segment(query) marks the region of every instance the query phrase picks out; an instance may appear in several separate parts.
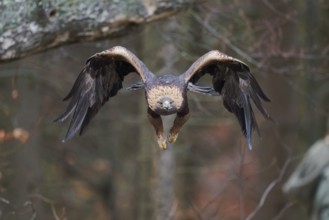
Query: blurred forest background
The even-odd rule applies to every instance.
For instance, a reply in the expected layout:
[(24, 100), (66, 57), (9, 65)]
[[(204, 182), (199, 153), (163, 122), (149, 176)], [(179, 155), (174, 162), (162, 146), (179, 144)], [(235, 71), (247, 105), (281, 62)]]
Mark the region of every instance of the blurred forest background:
[[(134, 219), (138, 220), (155, 219), (219, 219), (223, 220), (254, 219), (300, 219), (308, 219), (308, 207), (295, 198), (284, 195), (281, 188), (310, 145), (318, 139), (323, 138), (328, 131), (329, 87), (329, 2), (322, 0), (280, 0), (276, 1), (260, 0), (212, 0), (195, 2), (174, 16), (133, 28), (119, 37), (98, 41), (72, 44), (41, 52), (18, 60), (0, 63), (0, 219)], [(68, 124), (56, 124), (52, 121), (65, 109), (66, 104), (61, 101), (69, 90), (88, 57), (116, 45), (121, 45), (131, 50), (155, 73), (159, 75), (168, 73), (179, 74), (186, 70), (197, 58), (212, 49), (218, 49), (247, 63), (262, 87), (272, 102), (265, 106), (276, 123), (269, 122), (256, 112), (262, 136), (254, 135), (254, 149), (249, 151), (236, 119), (223, 108), (220, 97), (211, 97), (195, 94), (189, 94), (191, 117), (183, 129), (176, 143), (163, 152), (158, 148), (153, 129), (146, 118), (146, 103), (143, 91), (129, 92), (124, 89), (104, 106), (90, 125), (86, 133), (66, 143), (62, 143)], [(129, 76), (125, 83), (125, 87), (137, 81), (139, 77)], [(172, 116), (166, 119), (167, 127), (172, 122)], [(202, 81), (205, 86), (211, 78)]]

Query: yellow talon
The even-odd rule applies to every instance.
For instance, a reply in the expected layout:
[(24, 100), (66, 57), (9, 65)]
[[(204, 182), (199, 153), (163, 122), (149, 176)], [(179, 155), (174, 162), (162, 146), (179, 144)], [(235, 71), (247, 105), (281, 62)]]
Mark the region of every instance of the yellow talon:
[(170, 133), (168, 137), (169, 141), (169, 143), (173, 144), (173, 142), (174, 144), (178, 136), (178, 134), (174, 134)]
[(157, 141), (159, 146), (161, 150), (166, 150), (167, 149), (167, 145), (166, 140), (165, 138), (161, 136), (160, 138), (159, 136)]

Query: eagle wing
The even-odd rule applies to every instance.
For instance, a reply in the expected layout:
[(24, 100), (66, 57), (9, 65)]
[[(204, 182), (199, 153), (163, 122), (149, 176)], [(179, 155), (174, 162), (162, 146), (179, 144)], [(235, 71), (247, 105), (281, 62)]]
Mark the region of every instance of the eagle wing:
[(117, 46), (108, 50), (95, 54), (86, 61), (86, 64), (80, 73), (71, 90), (63, 100), (64, 101), (71, 99), (65, 112), (54, 121), (64, 122), (72, 113), (73, 115), (68, 130), (63, 142), (73, 137), (77, 132), (82, 133), (90, 121), (109, 98), (115, 96), (122, 87), (122, 83), (126, 75), (135, 71), (142, 79), (143, 83), (144, 83), (154, 76), (147, 68), (144, 63), (137, 58), (134, 54), (124, 47)]
[[(252, 132), (255, 128), (259, 132), (250, 100), (251, 99), (259, 110), (266, 118), (271, 119), (269, 115), (263, 107), (261, 101), (262, 100), (269, 102), (270, 100), (265, 94), (251, 73), (248, 66), (240, 60), (233, 58), (216, 50), (214, 50), (207, 53), (195, 61), (187, 71), (181, 75), (187, 84), (196, 83), (200, 78), (206, 74), (210, 74), (212, 78), (213, 89), (223, 97), (223, 103), (225, 108), (236, 115), (242, 130), (247, 140), (248, 147), (252, 149), (252, 143), (251, 138)], [(190, 84), (187, 88), (191, 88)]]

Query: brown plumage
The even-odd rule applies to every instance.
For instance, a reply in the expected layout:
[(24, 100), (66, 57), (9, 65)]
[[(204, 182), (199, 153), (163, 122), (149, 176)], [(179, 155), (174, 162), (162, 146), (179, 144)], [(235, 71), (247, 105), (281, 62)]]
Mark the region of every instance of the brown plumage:
[[(136, 73), (141, 77), (142, 81), (129, 87), (130, 90), (144, 88), (148, 105), (148, 117), (156, 132), (158, 143), (161, 149), (166, 149), (166, 139), (164, 135), (161, 115), (176, 114), (176, 118), (168, 136), (168, 141), (174, 144), (180, 130), (189, 117), (189, 111), (187, 99), (187, 91), (189, 91), (212, 95), (221, 95), (223, 98), (224, 107), (229, 111), (235, 114), (246, 137), (248, 146), (251, 150), (252, 145), (251, 138), (253, 130), (258, 128), (250, 101), (252, 99), (255, 105), (266, 118), (271, 118), (262, 106), (261, 100), (266, 101), (270, 101), (264, 93), (253, 76), (251, 74), (248, 66), (239, 60), (226, 55), (216, 50), (210, 51), (195, 61), (188, 70), (179, 76), (167, 75), (158, 77), (148, 70), (144, 63), (137, 58), (134, 54), (124, 47), (118, 46), (94, 55), (88, 59), (85, 66), (81, 72), (68, 95), (63, 100), (71, 99), (66, 111), (56, 120), (61, 122), (68, 118), (69, 115), (73, 114), (68, 131), (63, 141), (70, 139), (78, 132), (81, 134), (90, 121), (109, 98), (116, 95), (121, 88), (125, 76), (130, 73)], [(195, 85), (200, 78), (206, 74), (211, 74), (213, 87), (202, 87)]]

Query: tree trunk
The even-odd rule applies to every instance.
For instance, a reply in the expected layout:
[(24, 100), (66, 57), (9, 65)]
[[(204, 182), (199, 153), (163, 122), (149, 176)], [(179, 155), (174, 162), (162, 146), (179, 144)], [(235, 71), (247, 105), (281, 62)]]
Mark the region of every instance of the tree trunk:
[(106, 1), (102, 0), (91, 1), (85, 0), (73, 0), (69, 1), (61, 0), (50, 1), (34, 0), (27, 0), (23, 3), (20, 1), (0, 1), (0, 62), (8, 60), (20, 58), (28, 55), (65, 44), (76, 42), (89, 41), (120, 35), (133, 26), (149, 22), (173, 15), (196, 0), (129, 0), (125, 1), (111, 0)]

